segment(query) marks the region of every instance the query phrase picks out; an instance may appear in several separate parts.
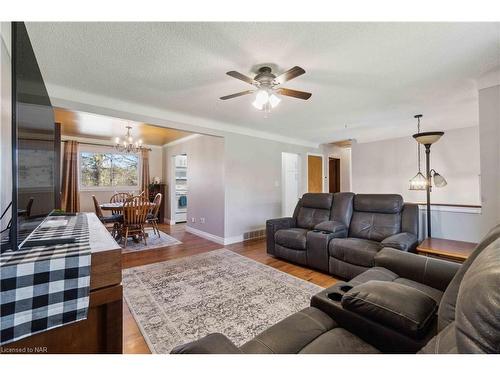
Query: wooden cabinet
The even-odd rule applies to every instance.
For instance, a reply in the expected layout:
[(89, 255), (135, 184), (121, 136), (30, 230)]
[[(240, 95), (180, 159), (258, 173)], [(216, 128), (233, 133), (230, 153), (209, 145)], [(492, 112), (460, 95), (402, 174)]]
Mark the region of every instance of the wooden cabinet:
[(122, 270), (121, 249), (98, 219), (94, 214), (88, 214), (88, 218), (90, 234), (91, 256), (91, 276), (89, 309), (87, 319), (43, 332), (14, 342), (1, 347), (3, 353), (28, 353), (32, 354), (41, 353), (57, 354), (64, 353), (78, 354), (83, 353), (87, 354), (96, 353), (122, 353), (122, 284)]
[(159, 212), (158, 213), (158, 218), (160, 223), (164, 223), (165, 211), (166, 189), (166, 185), (164, 184), (151, 184), (149, 187), (149, 199), (152, 203), (156, 194), (161, 193), (162, 195), (162, 199)]

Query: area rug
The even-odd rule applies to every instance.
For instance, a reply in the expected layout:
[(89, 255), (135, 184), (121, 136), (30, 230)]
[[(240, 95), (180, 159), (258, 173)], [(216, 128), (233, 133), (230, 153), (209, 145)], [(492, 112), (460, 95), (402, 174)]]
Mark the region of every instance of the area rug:
[(119, 243), (122, 248), (127, 251), (140, 251), (153, 249), (158, 248), (171, 246), (181, 244), (182, 242), (167, 234), (161, 231), (160, 232), (160, 237), (154, 233), (152, 228), (148, 228), (144, 230), (148, 235), (146, 239), (147, 244), (146, 246), (142, 240), (137, 242), (133, 241), (130, 237), (128, 240), (126, 249), (124, 246), (124, 242), (122, 239)]
[(152, 353), (168, 353), (176, 346), (202, 337), (208, 334), (217, 332), (225, 334), (237, 345), (241, 345), (264, 330), (287, 316), (308, 306), (311, 296), (323, 289), (320, 287), (225, 249), (220, 249), (201, 254), (123, 270), (124, 296)]

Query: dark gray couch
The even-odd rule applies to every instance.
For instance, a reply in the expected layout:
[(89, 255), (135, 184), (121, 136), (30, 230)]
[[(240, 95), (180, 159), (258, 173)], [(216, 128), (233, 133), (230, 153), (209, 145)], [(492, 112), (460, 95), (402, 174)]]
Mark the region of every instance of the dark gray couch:
[(350, 279), (374, 266), (375, 255), (384, 247), (390, 247), (405, 251), (413, 251), (418, 243), (418, 206), (414, 204), (405, 204), (401, 196), (396, 194), (356, 194), (353, 198), (352, 215), (349, 226), (349, 232), (347, 238), (333, 238), (329, 244), (329, 272), (345, 279)]
[(340, 305), (344, 309), (359, 315), (366, 321), (375, 321), (380, 328), (374, 330), (363, 324), (362, 320), (342, 321), (339, 316), (312, 306), (290, 316), (266, 330), (239, 348), (222, 334), (212, 334), (194, 342), (176, 347), (171, 353), (210, 353), (231, 354), (262, 353), (277, 354), (308, 353), (347, 354), (356, 353), (363, 354), (412, 351), (397, 346), (398, 339), (394, 332), (402, 332), (416, 338), (420, 337), (423, 348), (414, 348), (414, 352), (427, 354), (474, 353), (500, 353), (500, 321), (498, 315), (500, 308), (500, 224), (489, 232), (466, 262), (462, 266), (414, 254), (396, 253), (401, 255), (384, 264), (393, 269), (378, 268), (380, 276), (386, 271), (388, 275), (401, 274), (400, 279), (407, 279), (437, 289), (446, 286), (440, 297), (437, 311), (436, 297), (397, 279), (382, 281), (383, 275), (375, 279), (370, 276), (365, 280), (361, 277), (353, 288), (344, 292), (339, 288), (340, 300), (331, 299), (331, 303)]
[(307, 193), (299, 200), (292, 217), (268, 220), (266, 224), (267, 236), (267, 253), (281, 258), (347, 279), (352, 278), (372, 266), (375, 254), (385, 245), (405, 251), (411, 251), (416, 247), (418, 231), (418, 205), (404, 204), (401, 195), (385, 194), (356, 194), (345, 192), (332, 194), (326, 193)]

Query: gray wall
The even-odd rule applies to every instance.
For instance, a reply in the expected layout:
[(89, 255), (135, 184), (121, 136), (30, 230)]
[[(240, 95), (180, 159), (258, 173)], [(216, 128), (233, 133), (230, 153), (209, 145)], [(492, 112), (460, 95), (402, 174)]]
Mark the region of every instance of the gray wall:
[(266, 219), (280, 217), (282, 209), (281, 201), (282, 197), (281, 178), (282, 152), (299, 153), (301, 162), (300, 195), (307, 190), (307, 177), (306, 173), (307, 153), (323, 153), (322, 149), (294, 145), (231, 133), (226, 133), (225, 138), (225, 204), (226, 210), (225, 237), (231, 242), (235, 241), (247, 232), (264, 228)]
[[(174, 205), (175, 194), (170, 193), (176, 189), (173, 183), (174, 172), (172, 159), (174, 155), (187, 154), (187, 181), (188, 187), (187, 226), (224, 239), (224, 139), (220, 137), (201, 135), (189, 136), (186, 141), (164, 147), (164, 163), (166, 171), (165, 175), (168, 187), (165, 217), (174, 220)], [(202, 218), (206, 219), (204, 223), (200, 222)]]
[[(11, 65), (10, 48), (11, 44), (10, 37), (10, 22), (1, 22), (0, 53), (0, 100), (1, 104), (0, 115), (0, 212), (1, 214), (10, 202), (12, 197), (12, 187), (11, 148)], [(8, 223), (10, 216), (8, 213), (0, 225), (0, 229), (4, 229)]]
[(481, 230), (483, 235), (489, 229), (500, 222), (500, 85), (499, 84), (479, 90), (479, 124), (481, 153), (481, 194), (483, 209), (482, 213)]

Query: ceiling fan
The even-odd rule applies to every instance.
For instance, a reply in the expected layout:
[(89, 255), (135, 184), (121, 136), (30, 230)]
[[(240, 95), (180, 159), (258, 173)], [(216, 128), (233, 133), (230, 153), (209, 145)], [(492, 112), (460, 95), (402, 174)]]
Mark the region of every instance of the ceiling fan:
[(277, 76), (272, 73), (272, 69), (266, 65), (258, 69), (258, 72), (255, 77), (251, 78), (236, 71), (230, 71), (225, 74), (243, 81), (255, 87), (255, 89), (244, 91), (221, 97), (221, 101), (249, 94), (256, 93), (255, 101), (252, 103), (255, 108), (268, 112), (273, 108), (277, 106), (281, 100), (278, 95), (283, 95), (305, 100), (309, 99), (312, 94), (307, 92), (299, 91), (280, 87), (280, 85), (305, 73), (303, 68), (296, 66)]

